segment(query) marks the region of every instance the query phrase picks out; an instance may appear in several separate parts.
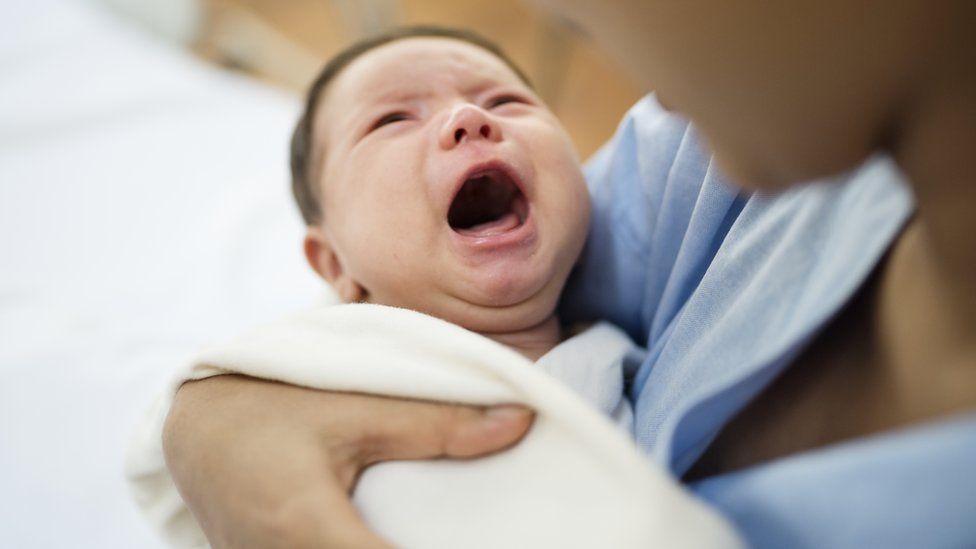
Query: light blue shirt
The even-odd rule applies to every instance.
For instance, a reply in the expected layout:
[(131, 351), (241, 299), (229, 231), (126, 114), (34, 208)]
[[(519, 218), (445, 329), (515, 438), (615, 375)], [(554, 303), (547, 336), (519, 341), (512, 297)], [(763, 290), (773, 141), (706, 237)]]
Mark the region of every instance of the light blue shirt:
[[(726, 422), (774, 379), (853, 295), (875, 267), (912, 213), (914, 201), (895, 165), (886, 158), (875, 158), (842, 179), (803, 186), (774, 197), (744, 196), (723, 181), (691, 128), (646, 97), (628, 113), (613, 140), (589, 162), (586, 172), (593, 199), (593, 226), (581, 263), (566, 290), (562, 311), (564, 320), (608, 319), (648, 349), (648, 358), (629, 374), (628, 392), (635, 409), (635, 439), (650, 456), (680, 476), (695, 462)], [(941, 422), (806, 452), (700, 482), (690, 487), (725, 513), (753, 545), (767, 547), (976, 547), (976, 413)]]

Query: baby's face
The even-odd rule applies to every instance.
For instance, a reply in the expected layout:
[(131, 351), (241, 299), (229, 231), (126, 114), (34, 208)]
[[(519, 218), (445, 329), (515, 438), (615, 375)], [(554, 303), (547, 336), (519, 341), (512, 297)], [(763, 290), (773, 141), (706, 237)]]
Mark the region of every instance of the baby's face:
[(310, 229), (305, 250), (314, 266), (350, 301), (362, 295), (369, 302), (420, 310), (480, 332), (506, 332), (531, 327), (551, 316), (566, 279), (582, 247), (589, 223), (589, 201), (578, 160), (570, 140), (555, 116), (503, 61), (477, 46), (449, 38), (411, 38), (393, 42), (368, 52), (351, 64), (327, 87), (314, 123), (314, 141), (319, 157), (319, 188), (325, 221)]

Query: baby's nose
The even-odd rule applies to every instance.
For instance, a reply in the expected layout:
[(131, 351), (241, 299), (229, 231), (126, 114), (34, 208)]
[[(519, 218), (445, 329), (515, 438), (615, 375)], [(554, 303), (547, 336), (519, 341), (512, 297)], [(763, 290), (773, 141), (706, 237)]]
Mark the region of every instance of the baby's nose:
[(456, 108), (449, 117), (442, 131), (440, 142), (442, 147), (446, 149), (452, 148), (467, 140), (480, 140), (499, 141), (501, 137), (501, 130), (489, 114), (482, 109), (474, 105), (467, 104)]

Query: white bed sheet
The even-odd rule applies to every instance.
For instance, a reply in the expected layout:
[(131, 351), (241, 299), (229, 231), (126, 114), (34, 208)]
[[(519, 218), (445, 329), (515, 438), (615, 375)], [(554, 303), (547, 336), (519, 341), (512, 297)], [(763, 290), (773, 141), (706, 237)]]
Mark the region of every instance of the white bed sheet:
[(287, 141), (298, 107), (297, 99), (249, 80), (213, 69), (155, 40), (84, 0), (0, 0), (0, 493), (0, 548), (80, 547), (105, 548), (162, 547), (130, 501), (122, 475), (124, 450), (132, 427), (171, 368), (204, 343), (308, 305), (324, 291), (305, 266), (299, 250), (302, 227), (288, 193)]

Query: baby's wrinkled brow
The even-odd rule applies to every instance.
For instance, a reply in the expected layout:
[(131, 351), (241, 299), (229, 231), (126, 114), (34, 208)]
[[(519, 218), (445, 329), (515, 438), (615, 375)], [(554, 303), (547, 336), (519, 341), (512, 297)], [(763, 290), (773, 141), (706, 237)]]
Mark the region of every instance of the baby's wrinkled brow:
[(424, 99), (433, 94), (428, 90), (423, 91), (413, 90), (407, 90), (399, 88), (378, 95), (367, 100), (368, 103), (375, 104), (402, 102), (406, 103)]
[[(400, 102), (407, 103), (423, 100), (431, 96), (436, 95), (436, 91), (429, 89), (413, 89), (398, 87), (378, 94), (374, 97), (368, 97), (366, 102), (371, 104), (394, 103)], [(475, 96), (490, 88), (506, 86), (506, 83), (492, 79), (478, 79), (477, 81), (462, 87), (461, 94), (470, 97)]]

